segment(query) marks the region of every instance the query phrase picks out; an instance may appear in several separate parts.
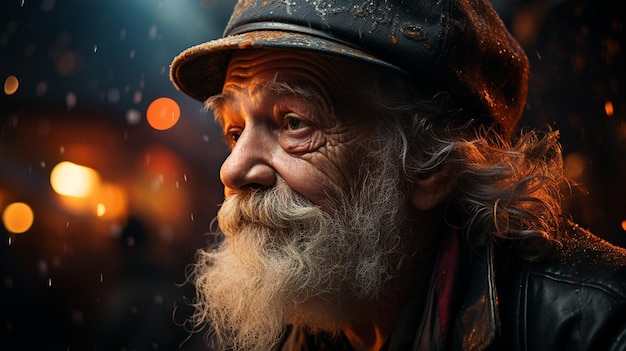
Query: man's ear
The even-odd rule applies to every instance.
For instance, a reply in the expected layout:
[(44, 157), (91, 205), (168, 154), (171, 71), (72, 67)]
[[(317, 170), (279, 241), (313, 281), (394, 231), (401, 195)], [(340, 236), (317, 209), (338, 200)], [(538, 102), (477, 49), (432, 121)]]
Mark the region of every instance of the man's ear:
[(436, 171), (427, 175), (418, 178), (413, 181), (413, 188), (411, 198), (413, 207), (419, 210), (426, 211), (434, 208), (443, 202), (451, 194), (453, 187), (453, 180), (451, 174), (451, 167), (449, 164), (445, 164)]

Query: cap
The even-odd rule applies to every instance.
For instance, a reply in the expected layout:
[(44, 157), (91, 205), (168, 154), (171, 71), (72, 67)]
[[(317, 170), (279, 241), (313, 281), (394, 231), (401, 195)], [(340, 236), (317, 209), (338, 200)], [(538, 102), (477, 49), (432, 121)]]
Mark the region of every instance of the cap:
[(525, 106), (528, 83), (528, 60), (523, 50), (506, 28), (488, 0), (238, 0), (222, 38), (189, 48), (176, 57), (172, 63), (170, 73), (171, 80), (178, 89), (201, 102), (221, 92), (229, 60), (234, 50), (253, 48), (270, 48), (299, 50), (343, 57), (398, 71), (416, 81), (428, 80), (450, 93), (452, 97), (462, 102), (465, 109), (476, 113), (478, 117), (492, 117), (507, 135), (513, 130)]

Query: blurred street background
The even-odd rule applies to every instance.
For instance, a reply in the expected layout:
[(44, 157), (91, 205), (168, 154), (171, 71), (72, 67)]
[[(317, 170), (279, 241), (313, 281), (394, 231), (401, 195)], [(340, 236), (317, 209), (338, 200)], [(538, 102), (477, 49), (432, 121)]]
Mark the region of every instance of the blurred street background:
[[(199, 103), (177, 91), (169, 81), (168, 72), (173, 57), (190, 46), (220, 37), (235, 0), (3, 0), (0, 6), (0, 81), (5, 85), (0, 97), (0, 350), (202, 350), (203, 332), (192, 334), (182, 325), (190, 312), (188, 302), (193, 296), (193, 286), (185, 282), (185, 272), (197, 249), (209, 245), (211, 222), (223, 197), (218, 171), (227, 151), (209, 113)], [(519, 127), (560, 129), (568, 175), (585, 188), (573, 188), (564, 205), (575, 221), (612, 243), (626, 247), (626, 50), (625, 17), (617, 0), (494, 0), (494, 5), (515, 37), (522, 43), (532, 64), (528, 105)]]

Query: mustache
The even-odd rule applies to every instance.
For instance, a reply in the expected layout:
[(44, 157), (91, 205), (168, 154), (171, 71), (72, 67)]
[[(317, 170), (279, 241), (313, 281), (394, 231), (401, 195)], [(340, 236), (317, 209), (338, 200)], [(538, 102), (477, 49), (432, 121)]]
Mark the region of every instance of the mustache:
[(267, 189), (261, 189), (246, 193), (233, 194), (224, 201), (218, 212), (217, 221), (222, 232), (227, 236), (237, 233), (244, 227), (255, 227), (280, 231), (300, 231), (306, 228), (311, 231), (311, 224), (315, 227), (331, 218), (321, 208), (302, 195), (286, 187), (276, 187)]

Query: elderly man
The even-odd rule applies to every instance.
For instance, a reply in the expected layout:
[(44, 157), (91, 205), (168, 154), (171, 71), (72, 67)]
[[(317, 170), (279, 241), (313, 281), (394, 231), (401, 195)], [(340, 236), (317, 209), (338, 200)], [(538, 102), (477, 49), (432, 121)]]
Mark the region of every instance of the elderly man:
[(223, 239), (217, 247), (201, 251), (192, 277), (197, 287), (195, 326), (210, 325), (212, 345), (219, 349), (254, 350), (477, 350), (626, 349), (626, 254), (563, 218), (559, 193), (565, 181), (556, 131), (513, 133), (526, 101), (528, 59), (486, 0), (241, 0), (236, 6), (223, 38), (188, 49), (172, 63), (171, 76), (176, 87), (210, 107), (232, 151), (220, 170), (226, 198), (217, 216)]

